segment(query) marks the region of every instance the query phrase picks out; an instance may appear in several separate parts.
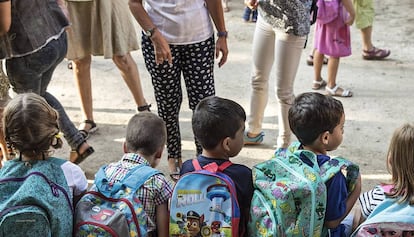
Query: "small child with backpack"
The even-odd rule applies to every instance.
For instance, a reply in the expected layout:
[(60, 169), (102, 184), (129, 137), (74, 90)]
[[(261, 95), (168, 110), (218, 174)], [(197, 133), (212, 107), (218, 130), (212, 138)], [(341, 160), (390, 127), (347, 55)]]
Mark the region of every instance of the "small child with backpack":
[(17, 152), (17, 158), (5, 162), (4, 166), (0, 171), (0, 232), (8, 236), (54, 236), (61, 237), (72, 236), (73, 220), (73, 205), (86, 190), (88, 185), (86, 177), (80, 167), (66, 160), (51, 157), (53, 149), (61, 148), (63, 143), (60, 137), (58, 121), (58, 113), (47, 103), (43, 97), (33, 93), (24, 93), (15, 96), (7, 105), (3, 113), (3, 129), (6, 141), (9, 147)]
[(253, 175), (255, 189), (252, 201), (249, 229), (250, 236), (339, 236), (349, 236), (352, 225), (352, 217), (348, 215), (357, 199), (361, 189), (361, 180), (358, 167), (345, 159), (340, 157), (329, 157), (328, 152), (336, 149), (342, 142), (345, 118), (344, 110), (341, 102), (330, 96), (326, 96), (318, 93), (305, 93), (298, 95), (289, 111), (288, 117), (291, 130), (300, 142), (294, 142), (286, 149), (278, 149), (273, 159), (254, 166)]
[(361, 224), (353, 236), (414, 236), (414, 178), (413, 174), (414, 166), (414, 124), (410, 123), (406, 123), (394, 131), (387, 153), (387, 167), (392, 176), (390, 182), (381, 184), (362, 194), (359, 198), (360, 205), (355, 214), (355, 220), (356, 226)]
[[(172, 236), (180, 236), (180, 234), (190, 234), (190, 236), (238, 236), (242, 237), (247, 236), (246, 230), (250, 205), (253, 189), (251, 169), (241, 164), (230, 163), (229, 159), (236, 156), (243, 147), (243, 135), (246, 116), (244, 109), (237, 103), (231, 100), (214, 96), (201, 100), (195, 109), (192, 118), (192, 126), (195, 136), (203, 148), (202, 154), (195, 159), (184, 161), (181, 171), (181, 176), (176, 185), (171, 202), (170, 215), (175, 222), (170, 224), (170, 231), (178, 226), (180, 230)], [(199, 182), (204, 183), (206, 188), (202, 190), (194, 185)], [(200, 173), (212, 177), (212, 181), (202, 177)], [(179, 188), (181, 183), (185, 184), (188, 179), (188, 187)], [(179, 196), (176, 202), (173, 196), (176, 192)], [(186, 210), (178, 213), (174, 210)], [(201, 207), (196, 207), (199, 202)]]
[[(107, 236), (102, 233), (116, 233), (120, 236), (137, 236), (164, 237), (168, 236), (168, 201), (172, 194), (173, 184), (159, 171), (153, 168), (159, 164), (166, 140), (166, 129), (164, 121), (155, 114), (148, 112), (142, 112), (134, 115), (129, 121), (126, 130), (126, 137), (123, 145), (124, 153), (120, 161), (103, 166), (95, 176), (94, 186), (80, 200), (76, 208), (75, 232), (76, 236), (89, 236), (88, 234), (95, 236), (98, 232), (103, 234), (96, 236)], [(117, 215), (117, 211), (122, 212)]]

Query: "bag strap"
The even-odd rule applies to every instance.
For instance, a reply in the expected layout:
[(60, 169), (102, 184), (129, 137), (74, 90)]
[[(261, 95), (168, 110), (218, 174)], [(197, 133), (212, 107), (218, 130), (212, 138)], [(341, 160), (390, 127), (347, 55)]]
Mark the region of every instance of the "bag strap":
[(193, 158), (192, 163), (196, 171), (202, 170), (206, 170), (214, 173), (218, 172), (222, 172), (234, 163), (230, 162), (232, 161), (227, 161), (223, 162), (219, 167), (216, 162), (212, 162), (202, 167), (201, 166), (198, 160), (199, 159), (194, 159)]
[(122, 189), (126, 187), (131, 188), (133, 194), (152, 176), (161, 172), (144, 164), (140, 164), (135, 167), (128, 172), (123, 179), (115, 183), (111, 186), (109, 186), (109, 181), (106, 176), (105, 171), (106, 165), (100, 168), (95, 176), (95, 186), (97, 187), (98, 191), (108, 197)]
[(342, 157), (333, 157), (328, 161), (323, 164), (320, 169), (321, 171), (320, 173), (323, 181), (326, 182), (339, 172), (344, 171), (345, 171), (346, 182), (348, 190), (349, 193), (353, 191), (355, 187), (359, 174), (359, 166), (346, 159)]

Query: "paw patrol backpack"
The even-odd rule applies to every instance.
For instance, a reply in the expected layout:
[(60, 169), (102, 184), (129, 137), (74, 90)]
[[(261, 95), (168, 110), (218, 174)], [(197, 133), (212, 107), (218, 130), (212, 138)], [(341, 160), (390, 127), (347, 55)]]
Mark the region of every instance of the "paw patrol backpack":
[[(342, 158), (337, 157), (325, 162), (320, 168), (315, 154), (306, 150), (299, 150), (300, 143), (294, 143), (286, 151), (278, 150), (272, 159), (254, 166), (252, 170), (254, 190), (250, 212), (250, 219), (248, 225), (248, 236), (255, 237), (307, 237), (322, 236), (325, 213), (326, 201), (326, 187), (325, 183), (337, 173), (341, 171), (346, 172), (347, 184), (349, 191), (354, 189), (359, 170), (357, 166)], [(312, 166), (310, 166), (301, 159), (303, 156), (311, 162)]]
[(229, 160), (219, 166), (214, 162), (202, 167), (200, 165), (197, 159), (192, 160), (195, 171), (183, 175), (177, 182), (174, 188), (171, 200), (170, 209), (170, 219), (169, 232), (171, 237), (181, 237), (185, 236), (198, 237), (238, 237), (239, 227), (240, 211), (237, 199), (236, 189), (232, 179), (222, 172), (232, 164)]

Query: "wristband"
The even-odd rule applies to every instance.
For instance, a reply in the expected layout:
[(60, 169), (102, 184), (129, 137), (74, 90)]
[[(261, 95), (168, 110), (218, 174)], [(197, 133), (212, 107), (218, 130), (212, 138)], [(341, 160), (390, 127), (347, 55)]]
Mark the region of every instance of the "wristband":
[(224, 31), (222, 32), (217, 32), (217, 37), (220, 37), (218, 38), (222, 37), (227, 38), (228, 34), (228, 31)]

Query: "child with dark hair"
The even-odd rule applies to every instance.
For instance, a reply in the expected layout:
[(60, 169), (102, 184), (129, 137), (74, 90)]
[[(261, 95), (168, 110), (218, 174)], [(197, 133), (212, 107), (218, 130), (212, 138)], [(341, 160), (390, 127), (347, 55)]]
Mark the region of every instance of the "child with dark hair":
[[(204, 98), (200, 101), (195, 110), (192, 117), (192, 126), (194, 134), (201, 145), (203, 149), (202, 153), (197, 159), (201, 167), (213, 162), (219, 166), (223, 163), (234, 157), (239, 153), (243, 146), (243, 134), (245, 126), (246, 115), (244, 109), (237, 103), (231, 100), (222, 98), (215, 96)], [(223, 171), (227, 175), (232, 179), (236, 187), (237, 197), (240, 207), (241, 215), (239, 231), (240, 236), (246, 236), (246, 229), (253, 190), (252, 176), (251, 169), (242, 164), (233, 164)], [(187, 160), (183, 164), (180, 175), (190, 172), (195, 170), (191, 160)]]
[[(131, 171), (136, 167), (143, 164), (154, 168), (159, 164), (166, 141), (166, 130), (164, 121), (155, 114), (147, 112), (143, 112), (134, 115), (128, 122), (125, 142), (123, 147), (124, 153), (120, 161), (109, 164), (105, 168), (105, 174), (110, 185), (113, 185), (121, 180)], [(148, 236), (153, 237), (159, 236), (160, 237), (168, 236), (168, 225), (169, 221), (168, 214), (168, 201), (171, 196), (173, 187), (172, 182), (166, 179), (164, 175), (159, 173), (152, 176), (136, 191), (136, 196), (142, 203), (145, 211), (148, 216), (147, 218)]]
[[(342, 103), (330, 96), (326, 96), (319, 93), (313, 93), (309, 92), (298, 95), (289, 111), (289, 123), (292, 131), (301, 143), (299, 149), (309, 150), (317, 155), (317, 160), (319, 167), (332, 158), (326, 153), (337, 149), (342, 142), (344, 129), (345, 117), (344, 109)], [(352, 216), (347, 216), (357, 200), (361, 190), (361, 179), (359, 174), (354, 190), (348, 193), (346, 177), (340, 172), (326, 182), (327, 192), (327, 200), (324, 226), (328, 228), (329, 236), (349, 236), (352, 226)], [(302, 159), (307, 164), (307, 158)]]

